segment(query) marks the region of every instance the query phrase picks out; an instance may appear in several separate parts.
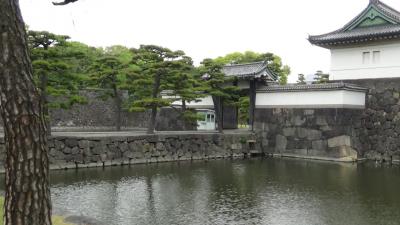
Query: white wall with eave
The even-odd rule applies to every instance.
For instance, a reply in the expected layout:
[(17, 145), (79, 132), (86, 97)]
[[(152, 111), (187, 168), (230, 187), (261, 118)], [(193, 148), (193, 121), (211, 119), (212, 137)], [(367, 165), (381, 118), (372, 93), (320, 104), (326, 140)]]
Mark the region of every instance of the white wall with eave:
[[(198, 109), (213, 109), (214, 107), (213, 101), (211, 96), (209, 96), (202, 98), (198, 99), (198, 101), (186, 102), (186, 106), (187, 108)], [(174, 106), (181, 106), (182, 104), (182, 102), (180, 101), (176, 101), (171, 104)]]
[(363, 92), (352, 91), (346, 90), (325, 90), (321, 91), (310, 91), (288, 92), (257, 93), (256, 100), (256, 108), (365, 108), (365, 100), (366, 94)]
[[(379, 44), (355, 47), (335, 49), (331, 49), (331, 63), (330, 80), (336, 80), (361, 79), (387, 78), (394, 77), (400, 77), (400, 43), (383, 43)], [(374, 52), (380, 52), (376, 54), (378, 57), (374, 59)], [(368, 56), (367, 52), (369, 52), (369, 61)]]

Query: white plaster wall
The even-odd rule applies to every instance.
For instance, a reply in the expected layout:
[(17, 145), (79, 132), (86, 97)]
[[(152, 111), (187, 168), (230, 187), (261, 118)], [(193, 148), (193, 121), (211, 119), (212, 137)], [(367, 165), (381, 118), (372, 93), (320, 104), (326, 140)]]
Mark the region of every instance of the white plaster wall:
[[(331, 50), (331, 66), (330, 79), (333, 80), (362, 79), (385, 78), (396, 77), (400, 77), (400, 43), (384, 43), (372, 45), (348, 48), (334, 49)], [(380, 51), (380, 63), (372, 63), (372, 51)], [(371, 58), (370, 63), (366, 64), (363, 63), (363, 52), (371, 52)]]
[(361, 92), (350, 91), (344, 90), (333, 90), (331, 91), (315, 91), (293, 92), (286, 92), (264, 93), (257, 93), (256, 100), (256, 108), (365, 108), (365, 93)]
[[(193, 101), (191, 102), (187, 102), (186, 104), (187, 108), (200, 109), (213, 109), (214, 107), (213, 101), (211, 96), (207, 96), (207, 97), (202, 98), (197, 102)], [(182, 104), (182, 102), (180, 101), (176, 101), (172, 103), (172, 105), (177, 106), (181, 106)]]

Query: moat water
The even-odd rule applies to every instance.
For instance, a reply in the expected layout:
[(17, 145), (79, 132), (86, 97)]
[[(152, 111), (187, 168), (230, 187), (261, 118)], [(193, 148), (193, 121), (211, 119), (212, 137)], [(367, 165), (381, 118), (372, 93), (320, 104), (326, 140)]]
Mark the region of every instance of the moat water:
[(356, 164), (344, 164), (284, 159), (265, 159), (263, 160), (245, 160), (173, 163), (79, 170), (57, 171), (51, 173), (53, 207), (56, 214), (84, 216), (94, 218), (108, 225), (191, 225), (237, 224), (246, 225), (256, 224), (275, 225), (391, 225), (400, 224), (400, 167), (372, 163)]

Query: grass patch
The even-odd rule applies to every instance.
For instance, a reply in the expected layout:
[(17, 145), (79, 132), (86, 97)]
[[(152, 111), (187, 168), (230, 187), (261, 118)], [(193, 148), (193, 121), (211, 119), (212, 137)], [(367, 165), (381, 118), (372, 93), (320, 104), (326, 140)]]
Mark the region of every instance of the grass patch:
[[(65, 222), (63, 217), (59, 216), (54, 216), (52, 217), (53, 225), (74, 225), (70, 223), (67, 223)], [(0, 219), (0, 224), (4, 224), (3, 220), (4, 218), (3, 219), (4, 201), (4, 197), (0, 197), (0, 213), (1, 211), (0, 216), (1, 214)]]

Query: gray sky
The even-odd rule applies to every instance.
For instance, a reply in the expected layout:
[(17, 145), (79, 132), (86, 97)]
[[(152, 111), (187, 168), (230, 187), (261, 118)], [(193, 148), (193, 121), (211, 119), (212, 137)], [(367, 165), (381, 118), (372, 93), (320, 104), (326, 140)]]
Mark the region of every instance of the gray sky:
[[(309, 44), (307, 40), (308, 34), (320, 34), (336, 30), (352, 19), (367, 6), (369, 0), (141, 0), (82, 0), (64, 7), (56, 7), (51, 4), (51, 0), (20, 0), (23, 15), (26, 23), (34, 30), (46, 30), (59, 34), (69, 35), (74, 40), (98, 47), (120, 44), (129, 47), (137, 47), (141, 44), (156, 44), (175, 50), (183, 50), (198, 63), (205, 58), (212, 58), (236, 51), (243, 51), (250, 50), (260, 52), (272, 52), (282, 57), (283, 61), (292, 68), (292, 75), (289, 81), (296, 81), (298, 73), (310, 74), (320, 69), (326, 71), (330, 70), (329, 51)], [(389, 5), (400, 10), (400, 0), (383, 0)]]

